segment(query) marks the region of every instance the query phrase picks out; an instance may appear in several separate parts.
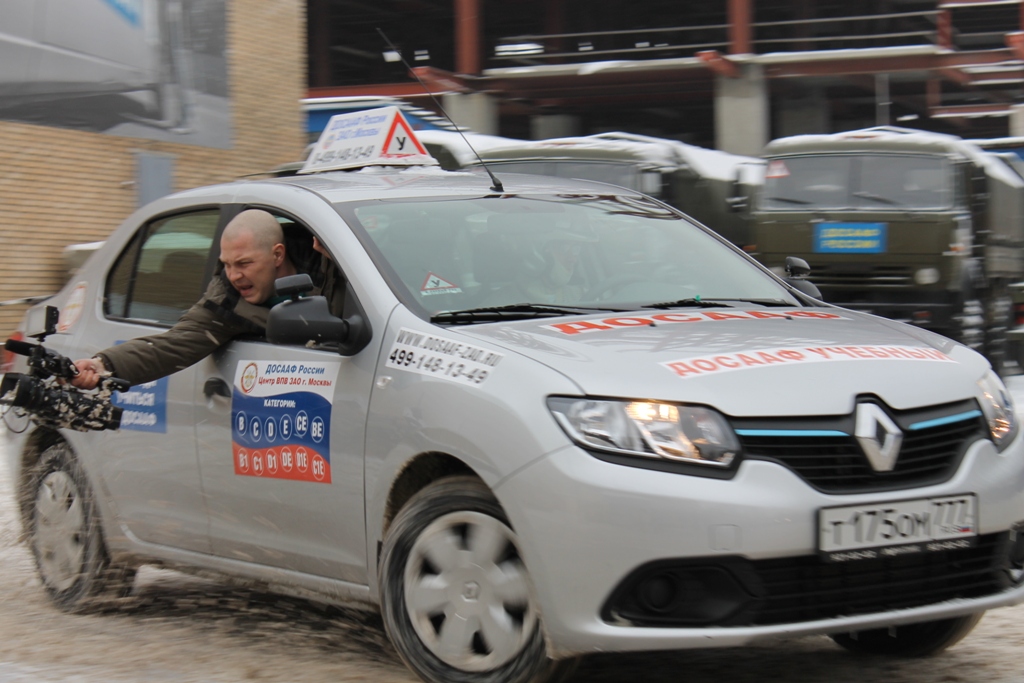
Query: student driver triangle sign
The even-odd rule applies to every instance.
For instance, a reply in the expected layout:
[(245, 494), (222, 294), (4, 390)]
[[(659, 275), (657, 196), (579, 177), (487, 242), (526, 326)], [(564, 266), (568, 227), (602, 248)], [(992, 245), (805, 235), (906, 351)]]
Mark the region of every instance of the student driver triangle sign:
[(376, 165), (393, 166), (434, 166), (439, 164), (416, 137), (411, 126), (397, 107), (391, 106), (337, 115), (331, 118), (299, 173), (303, 174), (324, 171), (352, 169)]
[(398, 112), (391, 124), (382, 147), (382, 156), (386, 158), (402, 158), (417, 155), (427, 155), (428, 153), (416, 137), (405, 118)]

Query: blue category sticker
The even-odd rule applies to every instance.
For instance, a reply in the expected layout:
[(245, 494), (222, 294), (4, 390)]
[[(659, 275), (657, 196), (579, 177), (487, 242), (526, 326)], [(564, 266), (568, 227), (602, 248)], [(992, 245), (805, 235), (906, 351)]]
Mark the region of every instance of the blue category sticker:
[(814, 240), (813, 249), (814, 253), (847, 253), (864, 254), (885, 253), (887, 249), (887, 223), (851, 223), (825, 222), (814, 225)]
[(104, 1), (133, 26), (137, 27), (141, 24), (142, 6), (142, 0), (106, 0)]
[(167, 433), (167, 399), (169, 379), (165, 377), (155, 381), (134, 386), (127, 392), (113, 392), (112, 403), (123, 410), (120, 428), (125, 429), (150, 432)]
[(335, 385), (340, 364), (335, 362), (317, 362), (301, 363), (258, 361), (238, 361), (232, 396), (232, 450), (236, 475), (326, 483), (331, 483), (329, 428)]

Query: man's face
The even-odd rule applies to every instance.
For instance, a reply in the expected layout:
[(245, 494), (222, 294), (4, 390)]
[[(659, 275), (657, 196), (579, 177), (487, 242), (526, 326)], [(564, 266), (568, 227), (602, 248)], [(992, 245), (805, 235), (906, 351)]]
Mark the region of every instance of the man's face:
[(274, 294), (278, 267), (282, 263), (284, 256), (284, 246), (278, 243), (271, 249), (257, 247), (251, 234), (244, 232), (232, 239), (222, 238), (221, 243), (221, 252), (220, 259), (224, 265), (224, 272), (229, 281), (247, 302), (257, 305), (262, 304)]

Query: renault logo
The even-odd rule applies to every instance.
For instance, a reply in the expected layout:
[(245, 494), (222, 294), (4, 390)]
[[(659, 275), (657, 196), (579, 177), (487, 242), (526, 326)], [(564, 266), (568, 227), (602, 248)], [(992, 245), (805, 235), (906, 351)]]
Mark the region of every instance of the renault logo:
[(902, 442), (903, 435), (900, 429), (878, 405), (871, 403), (862, 403), (857, 405), (855, 435), (871, 466), (876, 472), (887, 472), (893, 470)]

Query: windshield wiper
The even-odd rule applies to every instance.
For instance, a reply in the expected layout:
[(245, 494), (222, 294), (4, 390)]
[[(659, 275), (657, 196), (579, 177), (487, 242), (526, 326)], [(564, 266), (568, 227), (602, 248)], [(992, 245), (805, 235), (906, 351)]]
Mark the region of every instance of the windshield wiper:
[(793, 198), (785, 197), (779, 197), (773, 196), (766, 199), (769, 201), (775, 201), (792, 204), (801, 205), (809, 205), (813, 202)]
[(641, 305), (641, 308), (650, 308), (663, 309), (693, 307), (705, 308), (720, 307), (732, 307), (731, 305), (717, 300), (712, 300), (701, 298), (685, 298), (679, 300)]
[(487, 322), (519, 320), (534, 318), (555, 317), (569, 315), (579, 315), (595, 312), (624, 312), (631, 309), (600, 307), (550, 305), (533, 303), (517, 303), (508, 305), (484, 307), (460, 310), (442, 311), (431, 316), (430, 321), (435, 323), (468, 324)]
[(745, 303), (765, 306), (786, 307), (791, 307), (796, 304), (777, 299), (717, 299), (695, 298), (689, 298), (671, 302), (664, 302), (660, 303), (643, 305), (642, 308), (656, 308), (661, 309), (691, 307), (699, 307), (703, 308), (718, 307), (735, 307), (730, 303), (725, 303), (726, 301), (730, 302)]
[(896, 206), (899, 205), (903, 205), (901, 202), (872, 193), (863, 191), (852, 192), (852, 195), (859, 198), (871, 200), (883, 204)]

